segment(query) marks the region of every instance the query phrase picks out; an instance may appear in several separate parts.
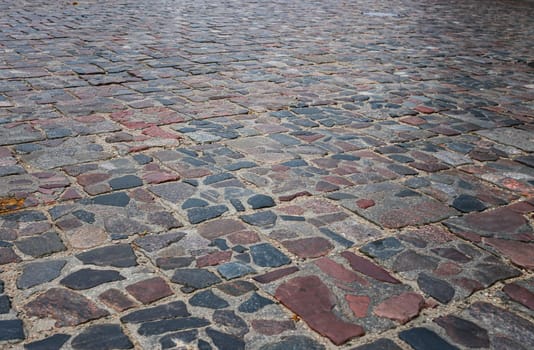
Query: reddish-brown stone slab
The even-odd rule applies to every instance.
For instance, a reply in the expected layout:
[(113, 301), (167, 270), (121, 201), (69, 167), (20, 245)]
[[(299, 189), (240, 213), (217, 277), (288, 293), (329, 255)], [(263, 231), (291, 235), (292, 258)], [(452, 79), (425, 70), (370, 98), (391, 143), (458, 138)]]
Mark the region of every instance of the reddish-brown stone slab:
[(137, 306), (136, 302), (131, 299), (118, 289), (109, 289), (99, 295), (99, 299), (107, 305), (118, 311), (122, 311)]
[(279, 269), (266, 273), (265, 274), (253, 277), (253, 279), (262, 284), (269, 283), (296, 272), (300, 270), (297, 267), (293, 266), (291, 267), (283, 268)]
[(507, 285), (502, 290), (513, 300), (520, 303), (529, 309), (534, 310), (534, 293), (523, 287), (515, 283)]
[(363, 328), (358, 325), (349, 323), (338, 318), (332, 311), (336, 301), (334, 296), (325, 284), (316, 276), (307, 276), (303, 277), (296, 277), (284, 283), (277, 288), (275, 295), (277, 299), (298, 315), (313, 329), (322, 335), (329, 338), (335, 345), (341, 345), (353, 337), (362, 336), (364, 332)]
[(334, 278), (340, 281), (347, 282), (357, 282), (363, 285), (368, 285), (369, 283), (364, 279), (359, 276), (355, 273), (347, 269), (343, 266), (328, 258), (328, 257), (324, 257), (319, 259), (314, 262), (321, 270), (321, 271)]
[(173, 292), (168, 285), (161, 277), (155, 277), (150, 279), (144, 280), (128, 286), (127, 285), (126, 289), (133, 297), (144, 304), (148, 304), (152, 302), (168, 296), (173, 294)]
[(287, 250), (301, 258), (313, 258), (323, 256), (329, 253), (334, 247), (329, 241), (321, 237), (312, 237), (308, 238), (304, 238), (295, 240), (287, 241), (283, 241), (282, 244)]
[(347, 251), (340, 254), (349, 262), (349, 263), (354, 270), (360, 272), (377, 280), (390, 283), (397, 284), (401, 282), (392, 276), (385, 270), (381, 267), (375, 264), (369, 260), (362, 257), (358, 256), (353, 253)]
[(411, 292), (407, 292), (400, 295), (389, 298), (376, 306), (373, 313), (380, 317), (383, 317), (398, 321), (401, 325), (416, 317), (425, 304), (424, 298), (419, 294)]
[(371, 301), (369, 297), (364, 295), (363, 296), (359, 295), (347, 295), (346, 294), (345, 299), (348, 303), (355, 316), (361, 318), (367, 316), (368, 311)]
[(196, 259), (196, 263), (197, 267), (215, 266), (221, 263), (226, 262), (230, 260), (232, 255), (232, 251), (218, 251), (220, 252), (215, 252), (210, 254), (199, 257)]
[(198, 233), (202, 236), (207, 239), (214, 239), (221, 236), (235, 232), (245, 230), (246, 228), (242, 222), (236, 220), (230, 219), (219, 219), (202, 224), (198, 228)]
[(27, 316), (34, 316), (40, 318), (51, 318), (56, 320), (55, 327), (74, 326), (84, 323), (88, 321), (100, 318), (108, 315), (108, 312), (98, 307), (95, 303), (78, 293), (62, 288), (53, 288), (40, 295), (35, 299), (24, 306)]
[(251, 321), (252, 328), (258, 333), (270, 336), (278, 334), (288, 330), (295, 330), (295, 325), (293, 321), (287, 321), (267, 320), (259, 319)]
[(522, 267), (529, 269), (534, 269), (534, 244), (525, 242), (516, 241), (499, 239), (495, 238), (484, 238), (483, 242), (492, 246), (500, 252), (506, 256), (515, 264)]

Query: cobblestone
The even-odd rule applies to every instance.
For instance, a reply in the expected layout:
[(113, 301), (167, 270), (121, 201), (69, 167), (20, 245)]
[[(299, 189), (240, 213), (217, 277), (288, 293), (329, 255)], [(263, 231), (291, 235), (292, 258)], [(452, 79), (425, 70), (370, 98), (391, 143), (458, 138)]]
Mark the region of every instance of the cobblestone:
[(146, 1), (5, 1), (0, 2), (0, 347), (4, 349), (254, 349), (267, 350), (534, 349), (534, 219), (533, 56), (531, 32), (534, 4), (531, 0), (489, 2), (480, 7), (464, 1), (355, 0), (342, 2), (206, 0)]

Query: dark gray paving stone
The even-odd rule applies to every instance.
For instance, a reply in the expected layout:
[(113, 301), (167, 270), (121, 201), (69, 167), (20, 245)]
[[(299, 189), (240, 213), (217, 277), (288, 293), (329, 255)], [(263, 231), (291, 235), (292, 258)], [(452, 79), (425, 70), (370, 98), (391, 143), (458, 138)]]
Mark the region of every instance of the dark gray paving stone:
[(166, 335), (159, 340), (160, 346), (161, 344), (162, 349), (166, 349), (175, 348), (177, 344), (189, 344), (196, 340), (198, 335), (198, 330), (194, 329), (195, 330), (190, 330), (179, 332), (177, 332)]
[(29, 255), (36, 258), (41, 257), (65, 250), (65, 246), (56, 232), (49, 232), (43, 234), (39, 236), (31, 237), (15, 242), (15, 244), (19, 250), (25, 254)]
[(220, 350), (245, 350), (245, 343), (242, 339), (235, 336), (220, 332), (211, 328), (207, 328), (206, 333), (212, 340), (216, 347)]
[(401, 348), (392, 341), (389, 339), (383, 338), (378, 340), (371, 343), (354, 348), (351, 350), (402, 350)]
[(193, 306), (208, 308), (213, 309), (220, 309), (228, 307), (229, 305), (227, 301), (214, 294), (211, 290), (205, 290), (207, 291), (202, 291), (196, 294), (191, 298), (189, 300), (189, 304)]
[(258, 194), (251, 197), (247, 200), (247, 202), (252, 208), (253, 209), (258, 209), (272, 207), (276, 205), (274, 201), (271, 197), (264, 195), (260, 194)]
[(63, 345), (72, 337), (67, 334), (56, 334), (42, 340), (37, 341), (24, 345), (25, 350), (60, 350)]
[(490, 340), (487, 331), (476, 324), (472, 322), (449, 314), (448, 316), (440, 317), (434, 320), (436, 323), (444, 329), (449, 337), (455, 342), (469, 348), (488, 348), (490, 345)]
[(93, 198), (92, 202), (95, 204), (99, 205), (114, 206), (121, 207), (125, 207), (129, 204), (130, 200), (130, 199), (126, 193), (122, 192), (117, 192), (119, 193), (114, 193), (105, 195), (101, 195), (94, 198)]
[(192, 198), (188, 199), (183, 203), (181, 208), (185, 210), (186, 209), (194, 208), (199, 207), (205, 207), (209, 205), (210, 204), (206, 201), (201, 199), (195, 198)]
[(308, 337), (302, 336), (288, 336), (280, 341), (264, 345), (259, 350), (324, 350), (325, 346)]
[(456, 209), (464, 213), (476, 211), (481, 211), (487, 208), (486, 205), (475, 197), (468, 195), (462, 194), (453, 200), (452, 206)]
[(418, 327), (403, 331), (399, 333), (399, 338), (407, 343), (415, 350), (460, 350), (457, 347), (452, 345), (446, 341), (434, 332), (426, 328)]
[(109, 181), (109, 184), (113, 190), (119, 190), (132, 188), (141, 186), (143, 185), (143, 181), (138, 177), (134, 175), (126, 175), (121, 177), (115, 178)]
[(217, 206), (200, 207), (189, 209), (187, 212), (188, 219), (191, 224), (197, 224), (220, 216), (228, 211), (228, 207), (224, 205), (215, 205)]
[(254, 263), (259, 266), (264, 267), (278, 267), (284, 265), (289, 264), (291, 261), (287, 256), (277, 249), (271, 245), (267, 243), (261, 243), (250, 247), (250, 252)]
[(118, 271), (112, 270), (103, 270), (87, 269), (83, 269), (72, 273), (64, 278), (60, 282), (61, 284), (68, 287), (72, 289), (79, 290), (89, 289), (102, 284), (114, 281), (122, 280), (126, 279)]
[(230, 310), (216, 310), (213, 314), (212, 319), (215, 324), (222, 326), (227, 330), (234, 335), (241, 337), (249, 332), (249, 328), (246, 322), (240, 317), (236, 315), (234, 311)]
[(264, 307), (268, 305), (274, 304), (274, 302), (256, 293), (254, 293), (250, 298), (238, 306), (238, 311), (245, 313), (254, 313), (258, 311)]
[(4, 341), (21, 340), (25, 339), (23, 325), (22, 321), (17, 319), (15, 320), (0, 320), (0, 341)]
[[(135, 245), (148, 252), (153, 252), (159, 250), (168, 246), (171, 244), (179, 241), (187, 235), (183, 232), (170, 232), (168, 233), (164, 233), (148, 235), (140, 237), (134, 240)], [(183, 259), (188, 259), (187, 257)]]
[(201, 339), (199, 339), (197, 344), (198, 350), (212, 350), (212, 346), (206, 341)]
[(91, 224), (95, 222), (95, 214), (84, 210), (77, 210), (72, 212), (72, 215), (84, 222)]
[(40, 284), (48, 282), (56, 278), (60, 275), (62, 268), (65, 266), (66, 262), (65, 260), (52, 260), (50, 261), (37, 262), (25, 264), (23, 271), (21, 275), (17, 280), (17, 287), (20, 289), (27, 289)]
[(185, 318), (162, 320), (147, 323), (143, 323), (138, 330), (139, 335), (148, 336), (161, 334), (169, 332), (204, 327), (211, 323), (207, 320), (202, 318), (192, 317), (185, 317)]
[(137, 262), (135, 254), (129, 244), (117, 244), (95, 249), (75, 255), (75, 256), (85, 264), (91, 264), (99, 266), (127, 267), (136, 266)]
[(146, 309), (144, 309), (132, 312), (122, 317), (121, 320), (122, 322), (131, 323), (142, 323), (151, 321), (190, 316), (190, 314), (187, 310), (185, 303), (181, 301), (176, 301), (170, 303)]
[(90, 326), (77, 336), (72, 339), (71, 346), (76, 350), (92, 350), (97, 349), (101, 350), (122, 349), (130, 349), (134, 347), (132, 343), (124, 333), (119, 325), (109, 324), (98, 325)]
[(417, 282), (420, 289), (427, 294), (428, 294), (440, 302), (445, 304), (451, 301), (455, 294), (454, 288), (447, 282), (443, 280), (435, 278), (424, 273), (422, 273), (417, 277)]
[(272, 227), (276, 223), (277, 217), (272, 211), (262, 211), (264, 212), (253, 213), (255, 214), (244, 215), (240, 216), (240, 219), (249, 224), (254, 226), (258, 226), (263, 228), (267, 228)]
[(0, 295), (0, 314), (5, 314), (9, 313), (11, 306), (11, 304), (8, 296), (6, 295)]
[(241, 277), (251, 273), (255, 273), (255, 270), (250, 267), (250, 266), (243, 264), (239, 262), (228, 262), (217, 267), (217, 270), (221, 276), (227, 280), (231, 280), (232, 279)]
[(187, 292), (191, 292), (195, 290), (204, 288), (221, 282), (221, 279), (216, 275), (208, 270), (202, 269), (196, 269), (182, 269), (176, 270), (171, 280), (172, 282), (177, 283), (183, 285), (182, 291)]
[(382, 259), (386, 259), (397, 254), (405, 249), (401, 242), (397, 239), (393, 237), (389, 237), (387, 238), (371, 242), (360, 248), (360, 251), (372, 257)]

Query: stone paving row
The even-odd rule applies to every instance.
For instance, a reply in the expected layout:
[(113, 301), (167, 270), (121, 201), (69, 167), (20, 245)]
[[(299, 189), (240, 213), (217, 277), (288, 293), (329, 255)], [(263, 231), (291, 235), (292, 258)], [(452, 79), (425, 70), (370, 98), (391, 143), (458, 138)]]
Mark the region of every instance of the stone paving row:
[(532, 42), (534, 3), (528, 0), (507, 0), (484, 3), (465, 1), (264, 1), (123, 0), (119, 1), (1, 1), (0, 11), (0, 349), (72, 349), (367, 350), (534, 349), (534, 54)]

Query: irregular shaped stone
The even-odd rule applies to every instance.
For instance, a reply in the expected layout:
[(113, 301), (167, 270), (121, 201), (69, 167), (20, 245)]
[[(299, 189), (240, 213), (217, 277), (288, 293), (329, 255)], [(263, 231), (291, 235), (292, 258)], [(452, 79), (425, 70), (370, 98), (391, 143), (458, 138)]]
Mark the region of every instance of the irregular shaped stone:
[(447, 282), (443, 280), (438, 279), (424, 273), (420, 273), (417, 279), (417, 282), (420, 289), (442, 303), (446, 304), (451, 301), (455, 294), (454, 288)]
[(274, 201), (271, 197), (264, 195), (260, 194), (258, 194), (251, 197), (247, 200), (247, 202), (252, 208), (253, 209), (258, 209), (272, 207), (276, 205)]
[(183, 182), (176, 183), (165, 183), (157, 185), (151, 186), (148, 189), (157, 196), (162, 198), (172, 203), (179, 203), (184, 201), (192, 196), (196, 191), (195, 187)]
[(366, 285), (369, 283), (355, 273), (347, 269), (342, 265), (326, 257), (324, 257), (319, 259), (314, 262), (321, 270), (321, 271), (334, 278), (340, 281), (347, 282), (352, 282), (357, 281), (361, 284)]
[(72, 273), (61, 280), (60, 283), (65, 286), (72, 289), (79, 290), (89, 289), (108, 282), (123, 280), (125, 279), (118, 271), (112, 270), (82, 269)]
[(262, 212), (258, 212), (253, 214), (245, 215), (241, 215), (239, 218), (248, 224), (264, 228), (269, 228), (274, 226), (277, 220), (277, 216), (271, 211), (264, 211)]
[(253, 277), (253, 279), (260, 283), (265, 284), (279, 279), (296, 272), (299, 271), (298, 267), (294, 266), (290, 266), (292, 267), (283, 268), (271, 271), (262, 275), (257, 276)]
[(179, 241), (185, 237), (187, 233), (181, 232), (170, 232), (168, 233), (163, 233), (143, 236), (138, 238), (134, 240), (134, 244), (148, 252), (153, 252), (159, 250)]
[(181, 291), (187, 292), (191, 292), (195, 290), (204, 288), (221, 282), (221, 279), (216, 275), (208, 270), (200, 269), (179, 269), (175, 271), (175, 272), (171, 280), (175, 283), (181, 284), (185, 287)]
[(513, 300), (520, 303), (530, 309), (534, 311), (534, 293), (527, 289), (515, 283), (507, 284), (502, 290)]
[(191, 315), (187, 310), (185, 303), (181, 301), (175, 301), (169, 303), (153, 307), (132, 312), (122, 317), (121, 320), (122, 322), (131, 323), (145, 323), (151, 321), (183, 317), (187, 317)]
[(212, 240), (221, 236), (240, 231), (246, 229), (245, 225), (239, 221), (232, 219), (218, 219), (199, 225), (197, 232), (203, 237), (207, 239)]
[(445, 330), (447, 334), (454, 342), (470, 348), (489, 348), (490, 342), (488, 332), (484, 329), (472, 322), (452, 315), (444, 316), (435, 319), (434, 321)]
[(274, 302), (256, 293), (254, 293), (248, 300), (239, 305), (238, 310), (239, 311), (245, 313), (253, 313), (258, 311), (264, 307), (273, 304)]
[(110, 324), (102, 324), (98, 325), (90, 326), (77, 336), (72, 339), (71, 344), (72, 348), (78, 350), (87, 350), (100, 349), (104, 350), (119, 349), (129, 349), (133, 348), (133, 344), (123, 332), (120, 325)]
[(229, 282), (217, 286), (218, 289), (226, 294), (233, 296), (240, 296), (257, 289), (257, 288), (253, 283), (246, 281), (240, 280)]
[(310, 237), (289, 241), (283, 241), (282, 244), (287, 250), (301, 258), (314, 258), (322, 256), (328, 254), (334, 247), (329, 241), (321, 237)]
[(137, 304), (133, 300), (128, 297), (122, 292), (116, 289), (109, 289), (99, 295), (99, 299), (109, 306), (118, 311), (123, 311), (130, 308), (135, 307)]
[(15, 242), (16, 247), (23, 253), (31, 256), (36, 258), (41, 257), (65, 250), (66, 249), (62, 241), (56, 232), (49, 232), (39, 236), (26, 238), (19, 241)]
[(481, 211), (487, 208), (485, 204), (473, 196), (462, 194), (453, 200), (452, 206), (456, 209), (464, 213), (472, 212), (477, 211)]
[(325, 349), (324, 345), (320, 344), (314, 340), (308, 337), (302, 336), (296, 336), (292, 335), (287, 337), (282, 340), (277, 342), (264, 345), (259, 349), (262, 350), (316, 350), (323, 350)]
[(351, 350), (402, 350), (399, 346), (389, 339), (385, 338), (381, 338), (371, 343), (354, 348)]
[(60, 275), (62, 268), (65, 266), (66, 262), (65, 260), (52, 260), (48, 261), (29, 263), (24, 266), (23, 272), (21, 276), (17, 279), (17, 287), (20, 289), (27, 289), (40, 284), (48, 282), (56, 278)]
[(496, 248), (500, 252), (506, 256), (515, 264), (522, 267), (529, 269), (534, 269), (534, 244), (532, 243), (508, 240), (493, 238), (486, 238), (482, 241)]
[(21, 261), (21, 258), (15, 253), (11, 247), (0, 247), (0, 265), (3, 265), (7, 264)]
[(400, 282), (389, 274), (388, 272), (379, 266), (364, 258), (347, 251), (340, 253), (349, 263), (353, 270), (357, 271), (373, 278), (377, 280), (394, 284), (399, 284)]
[(22, 321), (17, 319), (13, 320), (0, 320), (0, 341), (8, 341), (21, 340), (25, 339), (25, 336)]
[(208, 290), (197, 293), (193, 297), (189, 299), (189, 304), (193, 306), (203, 307), (213, 309), (221, 309), (229, 306), (228, 302), (214, 294), (211, 290)]
[[(363, 335), (364, 331), (362, 327), (344, 321), (339, 318), (331, 311), (335, 304), (335, 299), (332, 293), (318, 277), (314, 276), (308, 276), (304, 277), (297, 277), (285, 282), (276, 289), (275, 296), (281, 302), (298, 315), (313, 329), (322, 335), (328, 337), (334, 344), (339, 345), (354, 337)], [(311, 309), (310, 305), (315, 305)]]
[(51, 318), (56, 320), (55, 327), (74, 326), (92, 320), (107, 316), (108, 312), (100, 308), (94, 303), (80, 294), (63, 288), (51, 288), (24, 306), (27, 315), (42, 318)]
[(269, 336), (276, 335), (281, 333), (285, 331), (290, 331), (295, 329), (295, 323), (292, 321), (283, 321), (273, 320), (259, 319), (257, 320), (252, 320), (251, 324), (253, 329), (257, 332)]
[(52, 350), (59, 349), (72, 337), (67, 334), (56, 334), (47, 338), (27, 344), (23, 347), (27, 350)]
[(102, 195), (95, 197), (92, 200), (93, 203), (99, 205), (112, 206), (121, 207), (125, 207), (129, 204), (130, 200), (130, 198), (126, 193), (122, 192), (117, 193)]
[(401, 324), (404, 324), (419, 315), (420, 310), (425, 306), (425, 300), (421, 295), (412, 292), (408, 292), (400, 295), (391, 297), (378, 304), (374, 309), (375, 314), (380, 317), (385, 317), (397, 321)]
[(183, 330), (187, 329), (205, 327), (211, 323), (207, 320), (202, 318), (192, 317), (184, 317), (186, 318), (171, 319), (167, 319), (144, 323), (139, 327), (138, 332), (141, 335), (145, 336), (149, 336), (161, 334), (173, 331)]
[(387, 238), (371, 242), (363, 246), (360, 251), (372, 257), (382, 259), (386, 259), (399, 253), (405, 249), (401, 242), (397, 239), (393, 237), (389, 237)]
[(407, 330), (403, 331), (399, 333), (399, 338), (407, 343), (415, 350), (426, 350), (430, 349), (435, 350), (460, 350), (456, 347), (447, 342), (442, 338), (434, 332), (426, 328), (417, 327)]
[(287, 257), (287, 256), (277, 249), (271, 245), (267, 243), (261, 243), (250, 247), (250, 252), (253, 260), (256, 265), (263, 267), (277, 267), (288, 264), (292, 261)]
[(218, 217), (228, 211), (228, 207), (224, 205), (216, 205), (218, 206), (199, 207), (188, 210), (187, 215), (189, 220), (191, 224), (196, 224)]
[(251, 273), (255, 273), (255, 270), (249, 266), (238, 262), (228, 262), (217, 267), (217, 270), (222, 277), (228, 280), (241, 277)]
[(75, 256), (85, 264), (91, 264), (99, 266), (127, 267), (136, 266), (137, 262), (135, 254), (129, 244), (117, 244), (95, 249), (75, 255)]
[(207, 255), (199, 257), (196, 260), (196, 266), (199, 267), (214, 266), (228, 261), (231, 259), (232, 253), (231, 251), (220, 251), (212, 253), (211, 253)]
[(234, 311), (228, 310), (216, 310), (213, 314), (213, 320), (215, 324), (223, 326), (231, 333), (236, 336), (241, 337), (248, 333), (249, 329), (246, 322), (240, 317), (236, 315)]
[(206, 333), (212, 340), (216, 347), (220, 350), (245, 350), (245, 343), (242, 339), (235, 336), (220, 332), (211, 328), (207, 328)]
[(438, 264), (439, 260), (434, 257), (420, 254), (412, 250), (408, 250), (403, 252), (398, 255), (393, 263), (393, 267), (394, 271), (402, 271), (425, 270), (432, 270), (436, 268)]
[(8, 314), (11, 308), (11, 304), (8, 296), (6, 295), (0, 295), (0, 314)]
[(143, 181), (138, 177), (134, 175), (126, 175), (121, 177), (115, 178), (109, 181), (109, 184), (113, 190), (119, 190), (132, 188), (136, 187), (141, 186), (143, 185)]
[(139, 301), (144, 304), (148, 304), (173, 294), (173, 292), (167, 283), (160, 277), (155, 277), (146, 280), (140, 281), (131, 285), (127, 285), (126, 289), (133, 297)]

